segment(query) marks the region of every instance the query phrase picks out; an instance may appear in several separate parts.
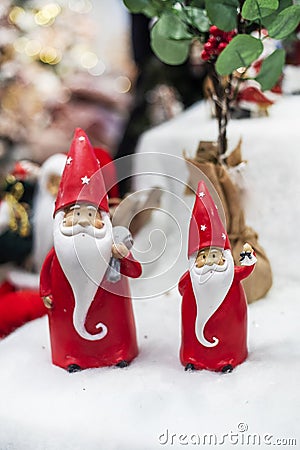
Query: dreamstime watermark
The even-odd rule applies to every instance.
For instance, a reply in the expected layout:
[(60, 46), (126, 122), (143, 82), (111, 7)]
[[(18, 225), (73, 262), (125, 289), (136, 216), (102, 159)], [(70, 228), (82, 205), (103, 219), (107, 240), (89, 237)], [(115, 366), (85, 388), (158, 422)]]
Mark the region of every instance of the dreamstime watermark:
[(237, 430), (231, 430), (226, 433), (221, 434), (211, 433), (183, 433), (173, 432), (167, 428), (158, 438), (159, 444), (162, 446), (174, 446), (177, 448), (180, 446), (201, 446), (205, 447), (223, 446), (227, 448), (230, 446), (242, 447), (277, 446), (296, 447), (298, 443), (296, 438), (286, 437), (278, 437), (271, 433), (261, 433), (249, 432), (248, 424), (242, 422), (237, 425)]

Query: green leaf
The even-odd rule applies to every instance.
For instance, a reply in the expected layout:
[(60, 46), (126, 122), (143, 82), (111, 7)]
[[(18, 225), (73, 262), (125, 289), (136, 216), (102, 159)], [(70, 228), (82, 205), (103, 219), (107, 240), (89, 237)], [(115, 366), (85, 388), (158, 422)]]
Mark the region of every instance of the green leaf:
[(293, 5), (293, 0), (279, 0), (279, 6), (277, 10), (268, 16), (264, 17), (262, 22), (264, 27), (268, 29), (269, 27), (273, 22), (282, 10), (288, 7)]
[(237, 12), (239, 5), (239, 0), (206, 0), (205, 3), (208, 16), (212, 23), (222, 30), (226, 31), (230, 31), (236, 28), (237, 24)]
[(172, 0), (123, 0), (123, 2), (128, 9), (133, 13), (142, 13), (148, 17), (152, 17), (159, 16), (164, 9), (170, 7), (175, 2)]
[(193, 0), (190, 2), (190, 6), (195, 7), (197, 7), (203, 9), (205, 8), (205, 0)]
[(159, 33), (163, 37), (167, 39), (180, 40), (190, 39), (194, 36), (188, 32), (186, 24), (180, 19), (180, 17), (173, 13), (167, 12), (163, 12), (158, 20), (155, 25), (156, 33)]
[(277, 49), (263, 61), (260, 71), (256, 78), (255, 78), (257, 82), (259, 82), (263, 91), (271, 89), (276, 83), (282, 73), (283, 68), (285, 61), (285, 51), (282, 49)]
[(209, 32), (210, 23), (205, 10), (194, 7), (185, 7), (185, 10), (190, 24), (201, 32)]
[(125, 5), (130, 11), (134, 13), (138, 13), (143, 12), (144, 9), (151, 5), (151, 1), (149, 0), (123, 0), (123, 1)]
[(219, 56), (216, 62), (216, 68), (217, 72), (221, 75), (229, 75), (235, 70), (241, 67), (247, 67), (259, 57), (263, 50), (263, 45), (261, 41), (252, 36), (248, 35), (244, 35), (240, 34), (233, 38), (232, 40)]
[(270, 25), (269, 24), (268, 30), (269, 36), (275, 39), (283, 39), (293, 32), (298, 25), (300, 20), (300, 5), (294, 5), (282, 10)]
[(260, 20), (264, 17), (269, 15), (278, 9), (279, 4), (278, 0), (246, 0), (243, 6), (242, 11), (242, 15), (245, 19), (253, 21), (260, 19)]
[[(163, 14), (161, 18), (155, 23), (151, 30), (151, 48), (159, 59), (166, 64), (175, 65), (182, 64), (188, 57), (191, 38), (188, 38), (181, 40), (183, 35), (171, 27), (171, 23), (167, 24), (167, 19), (176, 18), (177, 17), (170, 14)], [(173, 23), (172, 19), (170, 22)]]

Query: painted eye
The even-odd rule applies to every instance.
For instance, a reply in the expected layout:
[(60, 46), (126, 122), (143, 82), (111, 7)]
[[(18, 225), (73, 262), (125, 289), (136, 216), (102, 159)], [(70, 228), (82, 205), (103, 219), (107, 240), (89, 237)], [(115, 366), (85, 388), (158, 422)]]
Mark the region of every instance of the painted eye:
[(81, 213), (77, 212), (77, 216), (80, 216), (80, 214)]
[(89, 213), (89, 217), (92, 217), (92, 213)]
[(205, 259), (206, 258), (205, 255), (202, 255), (202, 258)]
[(215, 256), (217, 255), (213, 254), (213, 258), (215, 258)]

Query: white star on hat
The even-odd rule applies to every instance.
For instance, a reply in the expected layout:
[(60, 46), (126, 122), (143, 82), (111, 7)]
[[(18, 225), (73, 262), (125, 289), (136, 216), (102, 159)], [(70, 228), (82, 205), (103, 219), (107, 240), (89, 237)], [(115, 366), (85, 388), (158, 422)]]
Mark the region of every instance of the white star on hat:
[(66, 161), (66, 165), (70, 165), (73, 159), (73, 158), (69, 156)]
[(207, 227), (205, 226), (207, 225), (201, 225), (200, 227), (201, 231), (205, 231)]
[(205, 194), (203, 191), (199, 193), (199, 197), (202, 198), (206, 195)]
[(91, 179), (86, 176), (85, 176), (81, 178), (82, 182), (82, 184), (87, 184), (88, 185), (90, 181), (90, 180)]
[(225, 241), (226, 237), (225, 233), (222, 233), (222, 237)]

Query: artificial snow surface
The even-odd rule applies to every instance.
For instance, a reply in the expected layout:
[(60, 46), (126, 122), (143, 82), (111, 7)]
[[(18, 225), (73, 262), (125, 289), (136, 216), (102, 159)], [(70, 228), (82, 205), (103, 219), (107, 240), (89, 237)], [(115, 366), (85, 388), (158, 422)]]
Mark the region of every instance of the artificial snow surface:
[[(247, 161), (246, 178), (249, 191), (247, 222), (259, 233), (260, 241), (272, 263), (274, 283), (266, 298), (249, 306), (249, 359), (230, 374), (225, 375), (203, 371), (185, 373), (178, 357), (180, 342), (180, 297), (176, 288), (155, 298), (133, 300), (137, 326), (140, 354), (127, 369), (101, 368), (70, 374), (51, 364), (47, 317), (42, 318), (27, 324), (0, 342), (0, 450), (119, 450), (173, 448), (270, 448), (300, 448), (299, 422), (300, 418), (300, 339), (299, 326), (300, 320), (299, 237), (300, 209), (299, 205), (300, 125), (299, 119), (300, 97), (293, 96), (280, 99), (270, 111), (270, 118), (230, 121), (229, 132), (234, 138), (241, 134), (243, 138), (243, 156)], [(169, 136), (174, 154), (180, 157), (183, 147), (194, 152), (198, 139), (206, 139), (210, 129), (215, 131), (216, 124), (210, 119), (202, 126), (201, 115), (207, 112), (207, 106), (199, 104), (174, 120), (146, 134), (140, 147), (158, 140), (163, 134)], [(137, 289), (133, 282), (132, 289), (136, 296), (142, 296), (142, 284)], [(179, 263), (181, 272), (187, 263), (183, 257)], [(144, 290), (148, 290), (149, 280), (144, 281)], [(170, 288), (178, 280), (169, 280)], [(155, 264), (159, 271), (159, 258)]]

